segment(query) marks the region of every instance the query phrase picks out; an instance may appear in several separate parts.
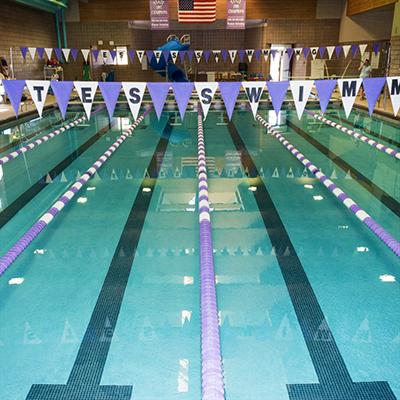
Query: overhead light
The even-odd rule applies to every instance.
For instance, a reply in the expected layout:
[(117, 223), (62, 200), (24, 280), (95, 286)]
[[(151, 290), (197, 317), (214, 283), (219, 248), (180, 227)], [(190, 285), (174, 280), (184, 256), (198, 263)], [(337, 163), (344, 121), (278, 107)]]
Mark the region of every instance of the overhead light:
[(77, 202), (81, 204), (85, 204), (87, 202), (87, 198), (85, 197), (79, 197), (77, 200)]
[(338, 225), (338, 229), (347, 229), (350, 227), (347, 225)]
[(309, 184), (305, 184), (304, 187), (304, 188), (309, 189), (313, 189), (314, 188), (313, 185)]
[(357, 252), (368, 252), (369, 250), (369, 248), (368, 247), (360, 246), (358, 247), (357, 248)]
[(96, 190), (96, 187), (90, 186), (92, 187), (88, 187), (87, 190), (88, 191), (92, 191)]
[(313, 199), (317, 201), (319, 201), (323, 200), (323, 196), (319, 195), (315, 195), (314, 197), (313, 195)]
[(147, 187), (143, 187), (142, 192), (148, 193), (151, 192), (151, 188)]
[(44, 254), (46, 250), (44, 249), (35, 249), (34, 252), (34, 254), (38, 254), (42, 255)]
[(385, 282), (396, 282), (396, 280), (395, 276), (389, 274), (386, 274), (379, 276), (380, 281)]
[(9, 285), (19, 285), (23, 283), (24, 282), (24, 278), (20, 277), (15, 277), (17, 278), (11, 278), (8, 282)]
[(251, 186), (247, 189), (253, 192), (255, 192), (257, 189), (257, 187), (255, 186)]

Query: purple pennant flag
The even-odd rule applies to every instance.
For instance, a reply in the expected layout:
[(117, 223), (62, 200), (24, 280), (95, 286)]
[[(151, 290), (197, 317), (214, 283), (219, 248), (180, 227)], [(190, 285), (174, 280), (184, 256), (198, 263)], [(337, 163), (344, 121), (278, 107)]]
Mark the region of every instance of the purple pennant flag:
[(339, 60), (340, 56), (342, 50), (342, 46), (340, 45), (336, 46), (335, 49), (336, 56)]
[(353, 58), (354, 58), (356, 54), (359, 49), (359, 45), (355, 44), (352, 44), (351, 46), (351, 50)]
[(36, 50), (40, 60), (42, 60), (45, 52), (44, 48), (38, 47)]
[(99, 82), (99, 86), (104, 100), (107, 108), (110, 119), (113, 117), (114, 112), (115, 108), (120, 92), (122, 86), (120, 82)]
[(135, 50), (128, 50), (128, 54), (129, 58), (131, 61), (132, 62), (133, 62), (135, 55)]
[(65, 119), (66, 112), (71, 93), (74, 85), (72, 81), (58, 81), (52, 80), (50, 83), (52, 89), (55, 96), (63, 119)]
[(221, 52), (221, 56), (223, 60), (224, 63), (228, 62), (227, 61), (228, 55), (228, 51), (226, 49), (222, 49)]
[(241, 82), (219, 82), (219, 87), (225, 106), (226, 110), (229, 120), (231, 120), (236, 101), (241, 87)]
[(207, 64), (210, 58), (211, 52), (210, 50), (204, 50), (203, 55), (205, 61)]
[(78, 57), (79, 50), (75, 48), (72, 48), (71, 50), (71, 54), (73, 58), (74, 61), (78, 60), (77, 59), (77, 55)]
[(21, 101), (22, 95), (25, 85), (25, 80), (2, 80), (3, 85), (6, 93), (9, 99), (17, 117), (18, 117), (19, 106)]
[(310, 48), (309, 47), (305, 47), (304, 49), (303, 47), (303, 55), (306, 60), (310, 52)]
[(28, 51), (28, 48), (26, 47), (20, 47), (20, 50), (22, 55), (24, 59), (26, 59), (26, 55)]
[(93, 56), (95, 61), (97, 62), (100, 50), (96, 49), (92, 49), (91, 52)]
[(289, 86), (289, 81), (268, 81), (266, 82), (269, 93), (270, 94), (273, 107), (277, 115), (279, 113), (286, 94), (287, 90)]
[(63, 59), (62, 52), (61, 48), (54, 48), (54, 51), (58, 60), (58, 61), (62, 62)]
[(170, 51), (168, 50), (163, 50), (162, 52), (165, 62), (168, 63), (170, 55)]
[(380, 49), (381, 45), (381, 43), (377, 42), (376, 42), (372, 44), (372, 49), (375, 54), (376, 55), (377, 55)]
[(319, 99), (320, 107), (323, 114), (326, 110), (333, 91), (337, 84), (337, 80), (334, 80), (324, 79), (322, 80), (315, 80), (315, 83), (317, 92)]
[(326, 47), (322, 46), (318, 48), (320, 49), (319, 50), (320, 58), (322, 59), (324, 56), (326, 51)]
[(160, 119), (161, 114), (167, 97), (170, 86), (170, 83), (166, 82), (147, 82), (147, 88), (149, 92), (153, 102), (154, 106), (158, 119)]
[(146, 55), (149, 63), (151, 63), (151, 59), (152, 60), (154, 54), (152, 50), (146, 50)]
[(256, 58), (257, 61), (260, 61), (260, 57), (262, 53), (262, 50), (260, 49), (256, 49), (254, 54)]
[(187, 52), (184, 50), (182, 50), (178, 52), (180, 60), (183, 65), (185, 57), (185, 56)]
[(194, 51), (192, 50), (188, 50), (187, 53), (189, 60), (190, 64), (191, 63), (194, 55)]
[(238, 54), (240, 62), (243, 62), (245, 54), (245, 50), (243, 49), (239, 49), (238, 52)]
[(384, 85), (386, 81), (386, 77), (380, 77), (376, 78), (363, 78), (363, 86), (368, 105), (369, 112), (370, 116), (373, 112), (376, 103), (382, 91)]
[(112, 59), (114, 62), (117, 52), (114, 50), (110, 50), (109, 52)]
[(192, 93), (194, 87), (194, 83), (190, 82), (175, 82), (171, 84), (175, 95), (175, 99), (177, 103), (181, 118), (183, 119), (185, 114), (186, 109)]
[(287, 48), (286, 50), (288, 57), (289, 61), (290, 61), (293, 55), (294, 51), (294, 49), (292, 48)]
[(275, 55), (277, 54), (277, 50), (276, 49), (272, 49), (270, 50), (270, 54), (275, 60)]

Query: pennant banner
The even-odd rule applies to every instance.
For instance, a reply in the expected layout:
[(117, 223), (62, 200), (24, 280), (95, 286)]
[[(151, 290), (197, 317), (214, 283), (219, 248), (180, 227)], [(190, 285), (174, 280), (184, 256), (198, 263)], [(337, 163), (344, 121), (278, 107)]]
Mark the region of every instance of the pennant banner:
[(400, 107), (400, 77), (387, 77), (387, 84), (392, 104), (393, 112), (396, 117)]
[(120, 82), (99, 82), (99, 86), (106, 105), (106, 106), (110, 119), (113, 117), (114, 112), (117, 101), (120, 93), (121, 87), (122, 86)]
[(171, 85), (169, 82), (162, 82), (158, 83), (152, 82), (148, 82), (147, 87), (153, 102), (157, 117), (160, 119), (162, 111)]
[(218, 82), (195, 82), (195, 88), (199, 98), (201, 104), (204, 117), (205, 120), (207, 116), (207, 115), (216, 91), (218, 86)]
[(231, 120), (234, 109), (236, 102), (241, 86), (241, 82), (221, 82), (219, 83), (219, 87), (225, 106), (226, 110), (229, 120)]
[(27, 80), (26, 83), (32, 99), (35, 105), (39, 115), (41, 118), (43, 109), (46, 99), (48, 91), (50, 85), (50, 81), (38, 80)]
[(355, 99), (358, 93), (362, 82), (361, 77), (356, 79), (339, 79), (338, 82), (339, 90), (341, 94), (342, 99), (342, 103), (345, 111), (346, 117), (348, 117), (351, 111), (355, 101)]
[(78, 93), (80, 99), (84, 108), (87, 118), (90, 119), (91, 111), (96, 91), (98, 84), (97, 82), (92, 82), (76, 81), (75, 80), (74, 85)]
[(255, 119), (258, 109), (259, 103), (261, 99), (263, 91), (265, 86), (265, 82), (261, 81), (243, 81), (242, 84), (249, 102), (250, 103), (250, 107), (254, 117)]
[(172, 86), (177, 104), (180, 114), (180, 115), (183, 120), (186, 110), (186, 109), (194, 88), (194, 83), (190, 82), (173, 82)]
[(137, 119), (144, 95), (145, 89), (147, 84), (143, 82), (123, 82), (122, 85), (129, 107), (135, 121)]
[(301, 119), (303, 113), (310, 94), (314, 83), (312, 80), (290, 80), (290, 86), (293, 97), (294, 102), (298, 118)]
[(74, 86), (73, 82), (69, 81), (57, 81), (53, 80), (51, 83), (51, 87), (54, 94), (63, 119), (65, 119), (66, 112), (69, 100), (70, 100), (71, 93)]
[(316, 80), (315, 83), (317, 94), (319, 98), (320, 107), (323, 114), (326, 110), (330, 100), (332, 94), (337, 84), (337, 80)]

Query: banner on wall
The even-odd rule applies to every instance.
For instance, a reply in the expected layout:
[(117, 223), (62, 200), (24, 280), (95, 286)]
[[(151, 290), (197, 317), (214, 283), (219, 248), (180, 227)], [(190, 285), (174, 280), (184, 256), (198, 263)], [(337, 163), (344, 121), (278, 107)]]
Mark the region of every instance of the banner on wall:
[(151, 30), (165, 30), (169, 29), (169, 5), (168, 0), (149, 0), (150, 8)]
[(245, 29), (246, 13), (246, 0), (227, 0), (227, 29)]
[(113, 117), (116, 105), (122, 89), (130, 110), (136, 121), (140, 110), (146, 87), (151, 97), (156, 114), (160, 118), (171, 87), (181, 116), (184, 117), (187, 107), (194, 90), (202, 107), (204, 118), (206, 118), (218, 88), (229, 118), (231, 119), (241, 88), (247, 98), (249, 108), (255, 118), (266, 85), (269, 97), (276, 114), (280, 112), (289, 87), (297, 114), (301, 118), (309, 100), (314, 84), (321, 112), (325, 113), (334, 89), (338, 88), (346, 118), (350, 115), (361, 86), (363, 86), (370, 114), (372, 113), (386, 83), (389, 92), (395, 117), (400, 109), (400, 77), (360, 78), (331, 80), (327, 79), (314, 80), (269, 81), (221, 82), (187, 82), (181, 83), (159, 82), (118, 82), (64, 81), (26, 80), (5, 80), (1, 81), (17, 117), (23, 93), (27, 90), (40, 116), (41, 117), (50, 85), (61, 113), (64, 120), (73, 88), (76, 90), (88, 119), (90, 118), (92, 107), (98, 87), (110, 117)]

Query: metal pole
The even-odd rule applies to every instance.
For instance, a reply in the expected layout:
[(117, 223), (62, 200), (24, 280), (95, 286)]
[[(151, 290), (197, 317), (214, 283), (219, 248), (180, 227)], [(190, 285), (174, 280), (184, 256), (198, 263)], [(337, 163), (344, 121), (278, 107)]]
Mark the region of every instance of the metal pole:
[(55, 14), (56, 27), (57, 41), (57, 45), (60, 49), (62, 47), (61, 44), (61, 40), (60, 29), (59, 25), (58, 12), (56, 13)]
[(67, 38), (66, 26), (65, 17), (65, 13), (64, 9), (61, 9), (61, 14), (62, 26), (64, 41), (64, 47), (66, 48), (68, 47)]
[(14, 73), (13, 56), (13, 49), (14, 48), (10, 47), (10, 64), (11, 74), (11, 78), (13, 79), (15, 78)]

